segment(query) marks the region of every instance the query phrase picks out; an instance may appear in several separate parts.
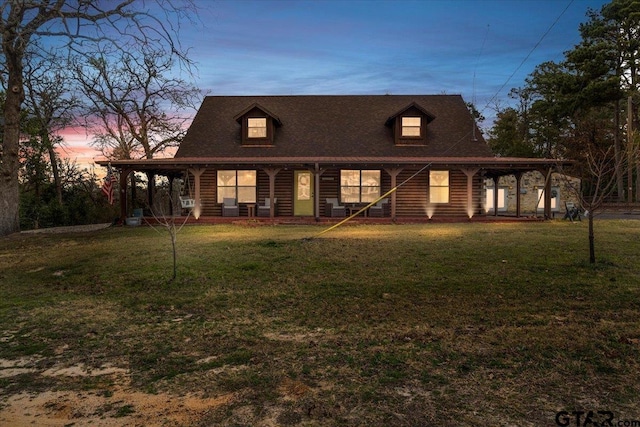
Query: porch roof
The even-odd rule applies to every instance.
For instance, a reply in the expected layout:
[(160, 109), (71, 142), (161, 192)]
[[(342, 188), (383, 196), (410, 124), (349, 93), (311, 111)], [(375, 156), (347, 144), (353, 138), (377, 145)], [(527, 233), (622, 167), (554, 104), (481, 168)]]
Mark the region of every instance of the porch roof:
[(383, 168), (392, 167), (433, 165), (434, 167), (455, 168), (477, 168), (485, 170), (489, 176), (498, 176), (533, 170), (539, 170), (571, 165), (573, 161), (540, 158), (486, 157), (389, 157), (362, 156), (360, 157), (272, 157), (268, 158), (244, 157), (188, 157), (130, 160), (100, 160), (95, 162), (99, 165), (106, 166), (110, 163), (115, 169), (127, 169), (141, 171), (155, 171), (162, 174), (171, 174), (190, 168), (226, 167), (231, 168), (243, 167), (270, 168), (298, 167), (303, 168), (326, 167), (344, 167)]

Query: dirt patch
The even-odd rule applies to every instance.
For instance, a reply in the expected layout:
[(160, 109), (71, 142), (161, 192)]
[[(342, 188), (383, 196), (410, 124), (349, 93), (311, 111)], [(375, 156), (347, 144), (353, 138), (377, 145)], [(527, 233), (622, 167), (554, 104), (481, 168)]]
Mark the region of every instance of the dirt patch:
[[(118, 367), (106, 366), (91, 370), (83, 365), (63, 368), (52, 368), (42, 372), (41, 375), (61, 377), (96, 376), (109, 377), (113, 385), (107, 389), (86, 391), (49, 391), (35, 394), (25, 392), (9, 396), (0, 401), (0, 424), (14, 427), (29, 426), (57, 426), (84, 425), (116, 427), (123, 426), (188, 426), (196, 424), (211, 411), (230, 403), (233, 399), (233, 394), (207, 398), (191, 393), (183, 395), (174, 395), (165, 393), (149, 394), (134, 390), (129, 387), (129, 376), (127, 370)], [(25, 360), (12, 364), (5, 360), (0, 371), (6, 377), (34, 371)]]
[(105, 223), (101, 224), (92, 224), (76, 226), (67, 226), (46, 228), (30, 230), (21, 231), (21, 233), (26, 234), (46, 233), (48, 234), (65, 233), (88, 232), (99, 231), (97, 230), (106, 229), (112, 225), (109, 223)]
[(124, 389), (115, 389), (113, 393), (103, 394), (88, 392), (51, 391), (34, 395), (22, 393), (8, 397), (0, 411), (0, 424), (14, 427), (27, 426), (65, 426), (69, 425), (118, 426), (187, 426), (196, 424), (208, 412), (229, 403), (233, 397), (229, 395), (213, 398), (201, 398), (193, 395), (175, 396), (164, 394), (152, 395)]

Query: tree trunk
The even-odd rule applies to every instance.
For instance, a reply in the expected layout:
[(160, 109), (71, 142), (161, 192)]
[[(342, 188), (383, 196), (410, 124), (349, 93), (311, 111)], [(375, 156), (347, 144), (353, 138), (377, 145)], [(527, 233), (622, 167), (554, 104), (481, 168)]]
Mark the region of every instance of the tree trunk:
[(173, 262), (173, 269), (172, 280), (175, 280), (177, 276), (177, 231), (175, 227), (174, 219), (172, 218), (169, 224), (169, 231), (171, 239), (172, 246)]
[(617, 194), (618, 202), (625, 202), (624, 172), (622, 167), (623, 163), (621, 160), (622, 156), (622, 148), (620, 138), (620, 100), (615, 100), (615, 113), (614, 118), (615, 122), (614, 143), (615, 162), (618, 167), (616, 167)]
[(589, 211), (588, 219), (589, 249), (589, 260), (592, 265), (596, 262), (595, 253), (594, 227), (593, 218), (594, 218), (593, 211)]
[(0, 161), (0, 236), (5, 236), (12, 233), (20, 231), (19, 214), (19, 183), (18, 179), (19, 161), (20, 117), (21, 104), (24, 98), (22, 74), (21, 54), (17, 54), (6, 45), (11, 42), (3, 39), (3, 46), (8, 74), (8, 83), (5, 102), (4, 115), (5, 120)]
[(43, 132), (42, 137), (41, 135), (42, 140), (46, 145), (49, 156), (53, 174), (56, 191), (57, 198), (60, 205), (63, 205), (62, 186), (58, 165), (57, 160), (57, 155), (53, 146), (51, 142), (48, 134)]
[(640, 161), (639, 163), (637, 159), (636, 168), (636, 191), (635, 200), (636, 202), (640, 202)]

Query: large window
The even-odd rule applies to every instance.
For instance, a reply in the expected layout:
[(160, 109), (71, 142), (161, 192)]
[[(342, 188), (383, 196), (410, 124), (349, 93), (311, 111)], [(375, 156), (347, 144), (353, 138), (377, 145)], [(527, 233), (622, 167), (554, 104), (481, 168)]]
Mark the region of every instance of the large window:
[(381, 175), (379, 170), (341, 170), (340, 185), (341, 202), (346, 203), (368, 203), (376, 200), (380, 195), (380, 189)]
[[(559, 210), (559, 188), (554, 186), (551, 190), (551, 198), (550, 202), (552, 211), (556, 211)], [(540, 211), (544, 210), (545, 205), (544, 190), (545, 189), (539, 188), (537, 191), (538, 202), (537, 209)]]
[(429, 176), (429, 197), (430, 203), (449, 203), (449, 171), (439, 171), (431, 170)]
[(248, 138), (267, 138), (267, 118), (248, 118), (248, 124), (247, 122), (248, 130)]
[[(494, 198), (495, 192), (494, 194), (495, 189), (492, 187), (487, 187), (486, 190), (485, 208), (486, 212), (494, 210)], [(507, 210), (507, 189), (499, 187), (498, 190), (498, 211), (503, 211)]]
[(256, 178), (257, 174), (255, 170), (219, 170), (217, 173), (217, 199), (218, 203), (222, 203), (224, 198), (232, 198), (236, 199), (238, 203), (256, 203)]
[(404, 137), (421, 137), (421, 117), (402, 117), (401, 127), (402, 129), (400, 134)]

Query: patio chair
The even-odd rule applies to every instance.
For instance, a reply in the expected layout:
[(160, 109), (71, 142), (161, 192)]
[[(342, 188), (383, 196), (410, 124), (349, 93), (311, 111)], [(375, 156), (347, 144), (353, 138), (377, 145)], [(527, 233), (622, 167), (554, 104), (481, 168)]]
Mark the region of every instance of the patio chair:
[(337, 198), (327, 198), (325, 206), (325, 215), (332, 217), (346, 217), (346, 207), (340, 205)]
[(222, 216), (225, 217), (235, 217), (239, 216), (239, 207), (236, 202), (236, 199), (232, 198), (224, 198), (223, 201), (222, 212)]
[(565, 202), (565, 214), (563, 218), (564, 219), (568, 219), (572, 221), (572, 222), (577, 219), (577, 220), (581, 221), (580, 209), (573, 203), (571, 202)]
[[(258, 217), (270, 217), (271, 213), (271, 207), (270, 198), (265, 198), (264, 205), (259, 205), (258, 208), (257, 213)], [(273, 204), (274, 212), (274, 217), (276, 214), (275, 212), (277, 203), (277, 198), (274, 198)]]
[(387, 216), (386, 211), (387, 204), (389, 200), (385, 198), (379, 201), (374, 205), (369, 208), (369, 216), (372, 217), (383, 217)]

